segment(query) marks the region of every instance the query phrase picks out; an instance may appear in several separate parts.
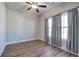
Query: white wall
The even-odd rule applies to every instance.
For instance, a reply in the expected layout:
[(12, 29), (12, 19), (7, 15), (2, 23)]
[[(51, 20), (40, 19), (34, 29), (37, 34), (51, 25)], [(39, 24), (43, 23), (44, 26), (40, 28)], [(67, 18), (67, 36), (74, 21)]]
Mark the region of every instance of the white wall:
[(40, 19), (39, 24), (39, 28), (40, 26), (39, 33), (39, 38), (40, 36), (41, 40), (44, 40), (45, 28), (45, 19), (49, 17), (57, 14), (71, 9), (76, 7), (79, 6), (79, 3), (77, 2), (71, 2), (67, 3), (63, 3), (55, 7), (54, 7), (50, 10), (45, 13), (39, 17), (39, 21)]
[(37, 20), (37, 16), (30, 13), (22, 12), (17, 11), (12, 9), (7, 8), (6, 13), (7, 11), (7, 42), (11, 42), (15, 41), (26, 40), (34, 38), (36, 38), (36, 31), (37, 33), (36, 29), (37, 25), (36, 26), (37, 22), (36, 24)]
[(37, 22), (37, 16), (31, 13), (22, 12), (8, 8), (7, 9), (4, 3), (0, 3), (0, 55), (1, 55), (6, 45), (6, 43), (20, 41), (20, 42), (23, 41), (29, 41), (29, 40), (34, 38), (38, 38), (37, 35), (37, 29), (38, 25), (37, 27), (38, 22), (37, 24), (38, 20)]
[(6, 34), (6, 12), (4, 3), (0, 2), (0, 56), (3, 51), (5, 47)]

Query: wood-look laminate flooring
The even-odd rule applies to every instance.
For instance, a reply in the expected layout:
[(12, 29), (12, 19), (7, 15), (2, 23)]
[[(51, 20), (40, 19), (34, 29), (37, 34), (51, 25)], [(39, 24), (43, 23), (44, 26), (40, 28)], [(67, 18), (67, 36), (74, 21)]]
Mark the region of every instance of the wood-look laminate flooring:
[(32, 41), (19, 43), (8, 45), (6, 47), (2, 55), (0, 56), (3, 57), (76, 57), (76, 55), (75, 55), (63, 50), (56, 47), (48, 44), (40, 40), (34, 40)]

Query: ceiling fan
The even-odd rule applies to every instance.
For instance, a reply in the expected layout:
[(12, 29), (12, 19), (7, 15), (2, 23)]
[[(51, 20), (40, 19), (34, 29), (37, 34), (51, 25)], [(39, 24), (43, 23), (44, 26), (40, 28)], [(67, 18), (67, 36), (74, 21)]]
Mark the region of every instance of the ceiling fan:
[(26, 10), (35, 9), (37, 13), (39, 12), (38, 7), (43, 8), (47, 8), (47, 5), (38, 5), (38, 3), (36, 2), (31, 2), (33, 3), (28, 2), (24, 2), (31, 5), (31, 7), (30, 7)]

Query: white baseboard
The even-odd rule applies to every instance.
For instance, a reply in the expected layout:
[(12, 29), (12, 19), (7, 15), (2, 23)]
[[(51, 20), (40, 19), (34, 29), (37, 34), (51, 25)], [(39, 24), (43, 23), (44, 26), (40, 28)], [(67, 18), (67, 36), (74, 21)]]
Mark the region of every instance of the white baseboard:
[(38, 38), (42, 41), (46, 41), (42, 38)]
[(1, 49), (0, 50), (0, 56), (1, 56), (6, 46), (6, 44), (3, 44), (1, 48), (0, 46)]
[[(42, 40), (39, 38), (31, 38), (33, 39), (22, 40), (11, 42), (6, 42), (6, 44), (2, 45), (4, 46), (0, 48), (2, 48), (0, 52), (0, 57), (3, 52), (6, 46), (6, 45), (18, 43), (30, 41), (35, 40)], [(62, 48), (55, 45), (53, 46), (55, 46), (66, 51), (70, 52), (71, 53), (79, 56), (79, 55), (67, 50)], [(51, 44), (49, 45), (54, 45), (52, 44)], [(44, 41), (43, 39), (42, 41)]]
[(6, 45), (18, 43), (30, 41), (35, 40), (39, 40), (39, 38), (33, 38), (31, 39), (27, 39), (23, 40), (25, 39), (22, 40), (10, 42), (6, 42)]
[(0, 56), (1, 56), (4, 50), (7, 45), (12, 44), (24, 42), (35, 40), (41, 40), (38, 38), (31, 38), (33, 39), (22, 40), (10, 42), (5, 42), (5, 43), (1, 48), (0, 52)]

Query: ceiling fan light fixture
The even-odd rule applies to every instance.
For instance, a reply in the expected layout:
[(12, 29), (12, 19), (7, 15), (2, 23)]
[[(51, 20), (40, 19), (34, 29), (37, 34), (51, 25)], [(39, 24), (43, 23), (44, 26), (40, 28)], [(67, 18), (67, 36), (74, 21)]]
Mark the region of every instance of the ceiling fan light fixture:
[(32, 5), (32, 9), (37, 9), (37, 5)]
[(47, 5), (40, 4), (40, 5), (36, 2), (31, 2), (33, 3), (27, 2), (26, 3), (31, 5), (27, 10), (33, 9), (36, 10), (37, 13), (39, 13), (39, 8), (38, 10), (39, 6), (41, 8), (47, 8)]

